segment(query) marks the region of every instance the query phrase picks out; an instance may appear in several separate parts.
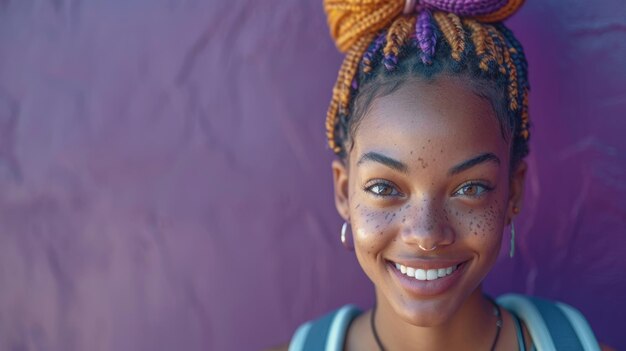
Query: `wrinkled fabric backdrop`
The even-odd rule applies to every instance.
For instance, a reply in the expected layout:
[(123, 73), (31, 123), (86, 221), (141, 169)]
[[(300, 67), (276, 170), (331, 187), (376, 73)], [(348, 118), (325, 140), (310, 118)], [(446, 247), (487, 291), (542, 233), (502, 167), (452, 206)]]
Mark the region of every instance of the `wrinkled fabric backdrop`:
[[(0, 350), (256, 350), (287, 341), (298, 324), (351, 301), (365, 309), (373, 304), (373, 289), (352, 255), (339, 244), (340, 220), (333, 203), (330, 165), (333, 155), (326, 147), (323, 127), (326, 109), (341, 58), (329, 38), (321, 1), (141, 0), (1, 0), (0, 5)], [(623, 328), (626, 311), (626, 137), (626, 4), (623, 0), (583, 1), (530, 0), (508, 23), (525, 46), (530, 66), (532, 120), (534, 124), (525, 206), (517, 223), (518, 249), (514, 259), (508, 259), (508, 232), (498, 264), (485, 284), (492, 295), (513, 291), (561, 299), (583, 310), (600, 339), (618, 348), (626, 348)]]

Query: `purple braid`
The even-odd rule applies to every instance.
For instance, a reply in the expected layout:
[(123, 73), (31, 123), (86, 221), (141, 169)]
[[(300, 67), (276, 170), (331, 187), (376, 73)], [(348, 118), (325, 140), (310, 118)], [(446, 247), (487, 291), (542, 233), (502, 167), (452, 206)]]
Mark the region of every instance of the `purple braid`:
[(358, 89), (359, 84), (358, 83), (356, 76), (352, 81), (351, 85), (352, 89)]
[(386, 35), (386, 31), (382, 31), (377, 37), (370, 46), (363, 56), (363, 59), (361, 63), (363, 72), (368, 73), (372, 70), (372, 63), (375, 55), (381, 48), (385, 42)]
[(387, 70), (389, 71), (394, 70), (398, 62), (397, 56), (393, 54), (389, 54), (384, 57), (383, 62), (384, 65)]
[(435, 30), (431, 11), (424, 7), (420, 12), (417, 19), (415, 32), (418, 45), (421, 50), (420, 57), (423, 63), (428, 65), (432, 63), (432, 59), (435, 53), (435, 48), (437, 40), (437, 36)]
[[(345, 158), (349, 151), (345, 146), (350, 144), (352, 126), (356, 126), (379, 89), (388, 84), (398, 84), (408, 77), (419, 76), (434, 78), (440, 73), (461, 74), (469, 73), (472, 80), (483, 80), (489, 84), (485, 86), (485, 93), (491, 101), (502, 128), (510, 126), (516, 133), (512, 148), (512, 164), (528, 155), (529, 122), (528, 109), (529, 84), (527, 64), (522, 47), (513, 34), (501, 22), (512, 15), (521, 7), (525, 0), (418, 0), (413, 12), (402, 8), (417, 2), (400, 0), (324, 0), (332, 36), (340, 51), (348, 53), (340, 70), (327, 115), (326, 128), (329, 145), (335, 153)], [(377, 4), (379, 8), (372, 10), (372, 4)], [(505, 96), (501, 96), (502, 91), (508, 92)], [(372, 89), (366, 89), (370, 83)]]
[(480, 16), (495, 12), (507, 4), (509, 0), (427, 0), (423, 2), (426, 3), (430, 6), (444, 11), (453, 13), (463, 17)]

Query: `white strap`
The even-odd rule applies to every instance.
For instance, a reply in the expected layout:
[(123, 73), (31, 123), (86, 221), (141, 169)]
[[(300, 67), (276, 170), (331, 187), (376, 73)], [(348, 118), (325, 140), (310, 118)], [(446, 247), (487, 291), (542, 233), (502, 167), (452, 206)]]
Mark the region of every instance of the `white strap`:
[(528, 301), (524, 296), (516, 294), (507, 294), (497, 298), (497, 302), (507, 309), (512, 311), (524, 321), (534, 342), (538, 351), (556, 351), (556, 347), (547, 327), (541, 315), (532, 302)]
[(325, 350), (328, 351), (342, 351), (345, 338), (347, 334), (347, 324), (352, 321), (349, 317), (349, 313), (356, 308), (352, 305), (345, 305), (339, 309), (334, 318), (330, 327)]
[(304, 347), (304, 343), (309, 332), (312, 326), (312, 322), (307, 322), (299, 327), (294, 334), (290, 342), (289, 346), (288, 351), (301, 351)]
[[(328, 334), (324, 350), (329, 351), (342, 351), (348, 325), (352, 320), (351, 316), (354, 311), (359, 309), (353, 305), (349, 304), (340, 308), (334, 315), (328, 330)], [(291, 351), (302, 351), (308, 335), (315, 321), (309, 321), (298, 328), (291, 339), (288, 350)]]

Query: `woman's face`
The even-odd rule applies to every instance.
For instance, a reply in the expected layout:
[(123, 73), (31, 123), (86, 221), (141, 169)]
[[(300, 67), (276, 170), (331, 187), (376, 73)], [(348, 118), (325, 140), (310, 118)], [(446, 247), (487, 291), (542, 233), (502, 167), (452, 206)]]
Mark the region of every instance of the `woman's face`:
[(489, 101), (476, 95), (462, 78), (443, 76), (432, 82), (410, 81), (390, 95), (374, 99), (354, 136), (347, 169), (338, 161), (333, 162), (336, 202), (339, 213), (351, 224), (357, 258), (364, 271), (376, 286), (377, 298), (381, 299), (406, 321), (414, 325), (431, 326), (443, 323), (477, 290), (498, 256), (504, 227), (513, 216), (513, 206), (520, 207), (525, 166), (524, 162), (510, 174), (510, 144), (503, 138), (499, 124)]

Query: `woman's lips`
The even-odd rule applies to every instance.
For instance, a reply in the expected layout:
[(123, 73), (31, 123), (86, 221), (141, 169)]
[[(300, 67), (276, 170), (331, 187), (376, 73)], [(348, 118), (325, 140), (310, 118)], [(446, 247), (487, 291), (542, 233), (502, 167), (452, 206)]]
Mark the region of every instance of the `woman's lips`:
[(386, 267), (387, 269), (401, 288), (416, 296), (432, 296), (444, 293), (452, 287), (460, 278), (465, 271), (468, 261), (457, 262), (449, 261), (440, 261), (416, 262), (412, 263), (408, 262), (400, 262), (386, 261)]

